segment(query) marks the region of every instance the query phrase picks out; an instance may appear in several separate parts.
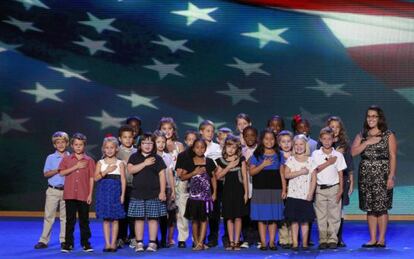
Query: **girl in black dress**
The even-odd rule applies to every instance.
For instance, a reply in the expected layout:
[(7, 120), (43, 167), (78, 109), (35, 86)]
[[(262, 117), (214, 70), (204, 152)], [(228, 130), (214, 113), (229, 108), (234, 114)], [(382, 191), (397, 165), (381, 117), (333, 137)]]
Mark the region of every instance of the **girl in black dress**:
[(224, 178), (222, 209), (222, 217), (226, 220), (229, 240), (230, 244), (225, 250), (240, 250), (240, 242), (239, 244), (241, 229), (241, 218), (249, 213), (247, 205), (248, 199), (248, 185), (246, 161), (242, 155), (242, 149), (240, 139), (234, 136), (228, 136), (225, 141), (222, 154), (222, 158), (217, 159), (216, 162), (218, 166), (217, 168), (216, 175), (217, 179)]

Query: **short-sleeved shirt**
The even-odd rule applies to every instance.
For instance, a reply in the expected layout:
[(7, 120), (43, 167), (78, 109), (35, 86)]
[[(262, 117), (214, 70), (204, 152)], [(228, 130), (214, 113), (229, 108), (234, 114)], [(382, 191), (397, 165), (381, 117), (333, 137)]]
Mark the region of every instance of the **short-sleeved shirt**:
[(222, 150), (219, 144), (212, 142), (207, 146), (204, 156), (205, 154), (205, 157), (210, 158), (214, 161), (222, 156)]
[(294, 156), (290, 156), (286, 161), (285, 165), (289, 168), (291, 172), (296, 172), (300, 170), (304, 167), (308, 169), (309, 173), (306, 175), (301, 175), (294, 178), (289, 179), (288, 191), (287, 196), (293, 198), (306, 200), (309, 191), (312, 175), (312, 163), (310, 157), (304, 162), (297, 161)]
[[(348, 145), (344, 151), (343, 154), (347, 167), (345, 170), (343, 170), (344, 177), (348, 177), (350, 173), (354, 171), (353, 157), (352, 156), (351, 151), (351, 147)], [(338, 142), (333, 142), (333, 149), (334, 147), (336, 151), (337, 150), (342, 147), (340, 145)], [(322, 147), (322, 143), (320, 142), (318, 142), (318, 147), (316, 148), (320, 149)]]
[(145, 157), (141, 152), (135, 152), (129, 159), (128, 164), (136, 165), (144, 162), (147, 158), (151, 157), (155, 157), (155, 163), (149, 166), (145, 166), (142, 170), (137, 173), (133, 174), (133, 188), (131, 193), (131, 197), (142, 200), (154, 199), (158, 198), (160, 192), (160, 188), (159, 173), (163, 170), (167, 168), (163, 160), (159, 155), (155, 154), (151, 154)]
[(180, 169), (182, 169), (187, 168), (189, 161), (191, 162), (192, 160), (190, 156), (190, 149), (187, 149), (178, 154), (177, 159), (175, 166), (175, 170)]
[(132, 182), (133, 176), (127, 172), (127, 163), (131, 155), (137, 151), (137, 149), (132, 146), (131, 148), (127, 148), (127, 147), (121, 145), (117, 154), (117, 158), (121, 160), (125, 163), (125, 171), (126, 181), (128, 186), (132, 187)]
[[(43, 171), (45, 175), (45, 173), (52, 170), (58, 169), (63, 157), (56, 151), (48, 156), (45, 162), (44, 169)], [(55, 175), (49, 178), (48, 180), (48, 184), (54, 187), (63, 187), (64, 185), (64, 177), (59, 174), (55, 174)], [(69, 153), (69, 152), (65, 152), (65, 156), (71, 155)]]
[(88, 156), (84, 154), (82, 158), (79, 161), (75, 154), (73, 154), (63, 158), (59, 166), (59, 170), (64, 170), (72, 167), (76, 165), (80, 161), (86, 161), (87, 163), (86, 168), (78, 169), (65, 176), (65, 181), (63, 197), (66, 200), (73, 200), (86, 201), (88, 196), (90, 192), (90, 179), (94, 178), (95, 168), (95, 163), (93, 159)]
[[(188, 161), (185, 162), (185, 166), (183, 169), (190, 173), (194, 171), (198, 166), (205, 166), (206, 170), (205, 176), (204, 174), (193, 176), (190, 180), (190, 198), (194, 199), (203, 200), (207, 200), (211, 198), (211, 182), (210, 180), (213, 175), (213, 173), (216, 168), (216, 166), (213, 160), (209, 158), (205, 159), (206, 163), (202, 165), (195, 165), (193, 159), (189, 156), (187, 156)], [(208, 180), (208, 184), (210, 185), (210, 188), (206, 188), (206, 184), (207, 184), (205, 180)]]
[(318, 142), (315, 140), (309, 137), (308, 138), (308, 143), (310, 148), (310, 152), (313, 153), (316, 149), (317, 151)]
[(284, 164), (284, 160), (283, 155), (281, 156), (277, 154), (271, 155), (262, 155), (257, 158), (254, 154), (250, 159), (250, 165), (258, 166), (262, 163), (264, 159), (270, 157), (273, 159), (273, 163), (267, 167), (263, 168), (263, 170), (257, 174), (253, 176), (253, 189), (282, 189), (282, 182), (280, 172), (279, 170), (281, 165)]
[(338, 172), (346, 169), (347, 167), (344, 157), (341, 153), (332, 148), (331, 154), (325, 154), (321, 149), (316, 150), (312, 154), (312, 171), (316, 169), (320, 165), (326, 162), (329, 157), (332, 156), (338, 157), (335, 163), (327, 167), (321, 171), (317, 173), (317, 185), (334, 185), (339, 183), (339, 177)]

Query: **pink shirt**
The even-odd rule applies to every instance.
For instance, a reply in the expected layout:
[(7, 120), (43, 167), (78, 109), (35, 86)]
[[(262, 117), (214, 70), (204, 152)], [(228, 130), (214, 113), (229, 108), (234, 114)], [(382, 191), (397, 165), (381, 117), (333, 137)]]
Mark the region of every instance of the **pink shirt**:
[(93, 159), (86, 155), (83, 155), (83, 159), (78, 160), (74, 154), (68, 156), (63, 158), (59, 166), (59, 170), (64, 170), (72, 167), (76, 165), (78, 161), (83, 160), (87, 160), (87, 166), (84, 168), (76, 170), (65, 176), (65, 182), (63, 196), (64, 200), (75, 200), (86, 201), (90, 191), (90, 178), (94, 178), (95, 167), (95, 163)]

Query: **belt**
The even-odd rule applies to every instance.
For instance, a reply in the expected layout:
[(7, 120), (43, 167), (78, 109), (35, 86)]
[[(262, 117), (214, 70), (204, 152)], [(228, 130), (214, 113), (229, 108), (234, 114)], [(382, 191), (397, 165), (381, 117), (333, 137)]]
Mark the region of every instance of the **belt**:
[(108, 174), (110, 175), (106, 175), (103, 179), (110, 179), (119, 180), (120, 179), (120, 175)]
[(321, 184), (323, 185), (317, 185), (319, 186), (321, 190), (326, 189), (328, 189), (337, 185), (339, 185), (339, 183), (332, 185), (327, 185)]
[(64, 190), (64, 186), (56, 186), (48, 185), (48, 187), (59, 190)]

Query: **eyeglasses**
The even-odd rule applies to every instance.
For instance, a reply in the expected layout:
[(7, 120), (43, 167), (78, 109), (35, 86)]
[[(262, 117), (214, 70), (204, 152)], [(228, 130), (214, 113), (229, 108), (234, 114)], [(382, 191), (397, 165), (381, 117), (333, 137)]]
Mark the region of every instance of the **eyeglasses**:
[(140, 144), (145, 145), (152, 145), (155, 143), (153, 142), (143, 142)]
[(367, 115), (366, 118), (375, 118), (373, 119), (380, 117), (377, 115)]

